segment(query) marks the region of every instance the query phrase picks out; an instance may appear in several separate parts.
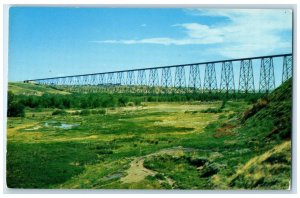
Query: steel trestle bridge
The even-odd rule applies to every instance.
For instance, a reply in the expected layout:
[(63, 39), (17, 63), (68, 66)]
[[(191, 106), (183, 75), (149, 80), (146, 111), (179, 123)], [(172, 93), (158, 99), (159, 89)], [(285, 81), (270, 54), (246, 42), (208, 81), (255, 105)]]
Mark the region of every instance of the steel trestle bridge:
[[(201, 93), (206, 92), (211, 93), (215, 92), (226, 93), (252, 93), (256, 92), (263, 93), (267, 93), (275, 89), (274, 60), (282, 66), (281, 84), (292, 77), (293, 63), (292, 54), (280, 54), (274, 55), (215, 61), (187, 64), (135, 69), (98, 73), (80, 75), (66, 76), (38, 79), (28, 80), (23, 81), (26, 83), (31, 83), (55, 86), (55, 87), (69, 89), (70, 91), (81, 90), (88, 92), (132, 93), (160, 93), (164, 94), (177, 93)], [(258, 87), (255, 87), (254, 72), (257, 71), (253, 69), (254, 61), (259, 69), (259, 78)], [(234, 67), (239, 67), (238, 86), (235, 85)], [(201, 81), (200, 68), (205, 68), (203, 81)], [(217, 82), (216, 67), (219, 67), (220, 72), (220, 78)]]

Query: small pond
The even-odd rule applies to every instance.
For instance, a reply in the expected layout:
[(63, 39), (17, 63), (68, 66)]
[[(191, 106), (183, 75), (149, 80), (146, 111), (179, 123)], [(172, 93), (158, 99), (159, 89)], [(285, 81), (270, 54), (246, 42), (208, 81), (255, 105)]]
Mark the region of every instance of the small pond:
[(53, 127), (63, 129), (72, 129), (74, 127), (79, 126), (79, 124), (68, 124), (60, 122), (50, 121), (49, 122), (45, 122), (44, 126), (47, 127)]

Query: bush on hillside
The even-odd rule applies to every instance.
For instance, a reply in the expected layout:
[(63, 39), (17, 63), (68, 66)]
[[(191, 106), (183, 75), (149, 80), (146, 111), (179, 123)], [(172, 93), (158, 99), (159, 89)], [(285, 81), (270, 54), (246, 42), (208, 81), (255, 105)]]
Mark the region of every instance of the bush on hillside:
[(10, 117), (24, 117), (25, 115), (25, 110), (24, 112), (25, 106), (21, 103), (20, 102), (20, 101), (16, 99), (15, 95), (10, 91), (8, 93), (8, 103), (7, 116)]
[(241, 120), (243, 124), (248, 118), (249, 118), (256, 114), (259, 111), (263, 108), (267, 106), (269, 102), (268, 99), (259, 99), (257, 103), (252, 106), (253, 107), (245, 111), (243, 116)]

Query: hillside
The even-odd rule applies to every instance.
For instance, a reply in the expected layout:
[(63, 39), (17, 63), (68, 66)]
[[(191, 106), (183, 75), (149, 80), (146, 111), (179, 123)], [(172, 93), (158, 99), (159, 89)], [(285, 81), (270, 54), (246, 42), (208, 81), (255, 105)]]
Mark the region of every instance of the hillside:
[(12, 91), (14, 94), (21, 95), (35, 95), (40, 96), (46, 93), (53, 94), (61, 94), (66, 95), (64, 94), (69, 94), (69, 92), (58, 90), (52, 87), (44, 85), (33, 84), (29, 83), (10, 82), (8, 84), (8, 91)]
[(245, 112), (241, 118), (241, 124), (237, 130), (239, 139), (243, 140), (251, 149), (256, 150), (258, 155), (252, 158), (246, 163), (238, 167), (237, 171), (227, 179), (227, 184), (230, 188), (257, 189), (285, 189), (289, 188), (291, 176), (291, 150), (292, 106), (292, 79), (291, 79), (275, 90), (268, 96), (258, 100), (258, 102)]

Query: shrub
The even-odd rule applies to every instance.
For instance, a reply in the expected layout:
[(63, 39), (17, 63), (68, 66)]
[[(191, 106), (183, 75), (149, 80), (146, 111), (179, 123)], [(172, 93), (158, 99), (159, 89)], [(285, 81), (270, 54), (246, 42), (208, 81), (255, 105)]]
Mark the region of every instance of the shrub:
[(236, 116), (236, 113), (232, 113), (228, 115), (228, 119), (230, 119)]
[(226, 118), (226, 116), (225, 115), (221, 115), (217, 118), (222, 119)]
[(141, 104), (142, 100), (137, 98), (138, 99), (134, 99), (134, 101), (133, 101), (136, 106), (142, 105)]
[(56, 110), (51, 114), (54, 115), (65, 115), (68, 113), (66, 111), (62, 110)]
[(106, 114), (106, 109), (101, 109), (97, 110), (93, 110), (89, 113), (96, 114)]
[(162, 182), (161, 185), (162, 188), (165, 189), (172, 189), (172, 187), (169, 183), (165, 182)]
[(25, 115), (25, 110), (24, 112), (25, 106), (17, 101), (14, 101), (10, 103), (8, 107), (8, 109), (7, 116), (10, 117), (24, 117)]
[(106, 155), (111, 154), (113, 154), (113, 151), (109, 149), (100, 149), (102, 150), (97, 150), (97, 153), (100, 154)]
[(248, 118), (249, 118), (256, 114), (259, 111), (263, 108), (267, 106), (269, 102), (269, 101), (265, 99), (262, 99), (258, 100), (258, 102), (252, 106), (252, 108), (245, 111), (243, 116), (241, 120), (243, 124)]
[(80, 111), (76, 111), (71, 114), (75, 115), (80, 115)]
[(80, 114), (80, 115), (85, 116), (90, 114), (91, 112), (89, 110), (85, 109), (81, 111)]
[(221, 105), (220, 109), (224, 109), (225, 107), (225, 105), (227, 101), (225, 100), (223, 100)]
[(117, 102), (116, 98), (111, 95), (107, 96), (102, 98), (102, 107), (114, 107), (116, 106), (118, 101)]
[(204, 113), (220, 113), (223, 111), (219, 108), (207, 108), (209, 109), (202, 110), (199, 112)]
[(165, 178), (163, 174), (159, 173), (158, 172), (155, 176), (155, 178), (159, 179), (160, 180), (164, 180)]
[(155, 181), (157, 179), (153, 176), (149, 175), (145, 177), (145, 179), (151, 181)]
[(8, 93), (8, 105), (7, 116), (10, 117), (24, 117), (25, 115), (25, 110), (24, 112), (25, 106), (21, 103), (20, 102), (20, 101), (16, 99), (14, 94), (10, 91)]
[(127, 105), (131, 107), (135, 105), (134, 104), (133, 102), (129, 102)]
[(151, 170), (154, 170), (157, 166), (155, 163), (150, 160), (145, 160), (144, 163), (144, 167)]
[(192, 158), (188, 158), (188, 162), (192, 165), (197, 166), (197, 167), (205, 165), (208, 161), (208, 159), (203, 157), (194, 157), (196, 158), (190, 157)]
[(121, 96), (123, 97), (118, 98), (118, 102), (119, 106), (126, 106), (126, 104), (128, 101), (128, 97)]
[(275, 153), (273, 154), (266, 159), (265, 162), (272, 164), (277, 164), (281, 163), (283, 164), (287, 164), (290, 162), (287, 159), (286, 155), (284, 154), (286, 153)]
[(204, 165), (204, 167), (201, 172), (200, 176), (203, 177), (209, 177), (215, 174), (219, 171), (219, 165), (215, 163), (208, 163)]
[(100, 109), (99, 111), (98, 109), (98, 114), (106, 114), (106, 109)]

